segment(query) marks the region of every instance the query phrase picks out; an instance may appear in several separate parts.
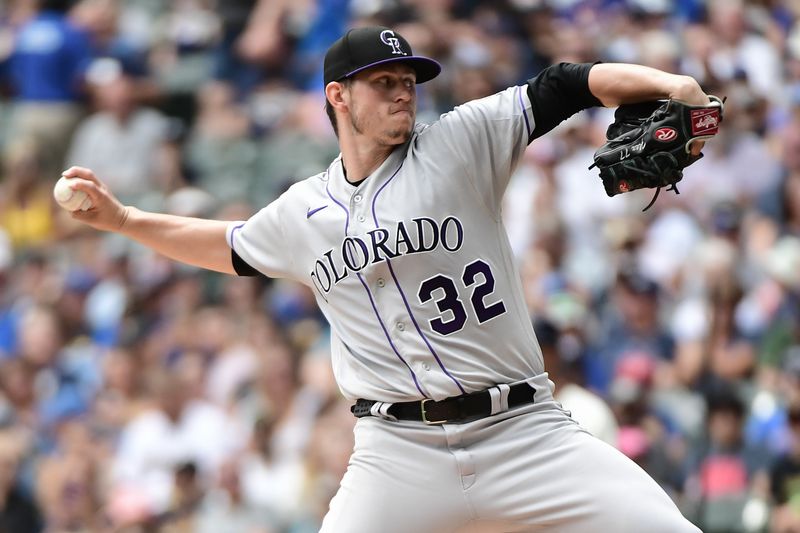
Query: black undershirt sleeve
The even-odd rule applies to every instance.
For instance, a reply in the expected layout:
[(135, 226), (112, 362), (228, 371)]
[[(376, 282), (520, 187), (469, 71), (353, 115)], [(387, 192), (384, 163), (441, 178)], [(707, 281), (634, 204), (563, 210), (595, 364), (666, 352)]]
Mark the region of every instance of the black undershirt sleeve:
[(235, 251), (236, 250), (231, 249), (232, 265), (236, 273), (240, 276), (257, 276), (262, 275), (259, 271), (254, 268), (241, 258)]
[(602, 105), (600, 101), (590, 92), (588, 82), (589, 71), (595, 63), (560, 63), (546, 68), (534, 78), (528, 81), (527, 91), (531, 104), (535, 124), (535, 128), (528, 142), (543, 135), (565, 120), (581, 110)]

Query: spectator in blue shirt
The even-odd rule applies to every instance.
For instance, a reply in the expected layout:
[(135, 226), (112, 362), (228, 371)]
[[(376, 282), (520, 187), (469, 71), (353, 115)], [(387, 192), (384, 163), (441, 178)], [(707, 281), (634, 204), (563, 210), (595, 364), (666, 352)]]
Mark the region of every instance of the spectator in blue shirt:
[(14, 102), (10, 128), (16, 137), (26, 137), (36, 142), (41, 153), (46, 175), (56, 175), (63, 166), (65, 153), (70, 137), (82, 114), (83, 75), (92, 57), (89, 34), (69, 22), (67, 11), (71, 4), (70, 0), (41, 0), (39, 12), (19, 28), (6, 70), (7, 82), (11, 89)]
[(602, 395), (607, 394), (618, 364), (627, 357), (636, 354), (645, 354), (659, 364), (671, 364), (674, 350), (674, 339), (660, 322), (659, 311), (660, 288), (657, 282), (636, 271), (623, 269), (612, 290), (610, 304), (598, 338), (588, 355), (586, 363), (586, 374), (587, 384)]

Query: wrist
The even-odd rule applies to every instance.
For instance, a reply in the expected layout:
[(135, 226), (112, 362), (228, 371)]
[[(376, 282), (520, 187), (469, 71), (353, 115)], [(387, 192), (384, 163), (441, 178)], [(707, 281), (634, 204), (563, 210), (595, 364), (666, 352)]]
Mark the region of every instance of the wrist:
[(132, 206), (122, 206), (119, 220), (117, 232), (124, 234), (130, 225), (131, 215), (135, 208)]
[(677, 100), (692, 105), (706, 105), (710, 103), (709, 99), (695, 79), (689, 76), (678, 76), (675, 85), (669, 94), (669, 98)]

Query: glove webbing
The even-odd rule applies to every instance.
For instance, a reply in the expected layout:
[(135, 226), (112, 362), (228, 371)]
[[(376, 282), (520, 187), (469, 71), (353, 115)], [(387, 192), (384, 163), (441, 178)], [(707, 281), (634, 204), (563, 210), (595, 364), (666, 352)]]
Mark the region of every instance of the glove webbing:
[[(642, 211), (649, 209), (655, 202), (659, 195), (661, 189), (668, 183), (670, 187), (666, 190), (680, 194), (676, 184), (682, 177), (682, 172), (678, 167), (678, 162), (674, 155), (668, 152), (660, 152), (649, 156), (649, 163), (644, 157), (635, 157), (626, 159), (603, 170), (610, 174), (614, 184), (618, 185), (621, 181), (618, 176), (618, 172), (623, 168), (629, 171), (633, 171), (646, 177), (662, 179), (666, 184), (657, 187), (654, 197)], [(637, 182), (630, 190), (635, 190), (640, 188)], [(613, 195), (626, 191), (614, 190)], [(622, 175), (630, 175), (629, 172)], [(595, 167), (594, 163), (590, 168)], [(611, 195), (611, 191), (607, 191)]]

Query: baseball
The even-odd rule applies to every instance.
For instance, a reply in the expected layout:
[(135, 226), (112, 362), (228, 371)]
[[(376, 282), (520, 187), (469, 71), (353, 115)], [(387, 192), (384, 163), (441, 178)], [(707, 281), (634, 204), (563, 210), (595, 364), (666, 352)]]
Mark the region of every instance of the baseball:
[(79, 190), (75, 190), (70, 186), (68, 178), (62, 176), (56, 183), (53, 191), (54, 197), (61, 207), (69, 211), (75, 211), (80, 210), (85, 211), (92, 207), (92, 201), (85, 192)]

